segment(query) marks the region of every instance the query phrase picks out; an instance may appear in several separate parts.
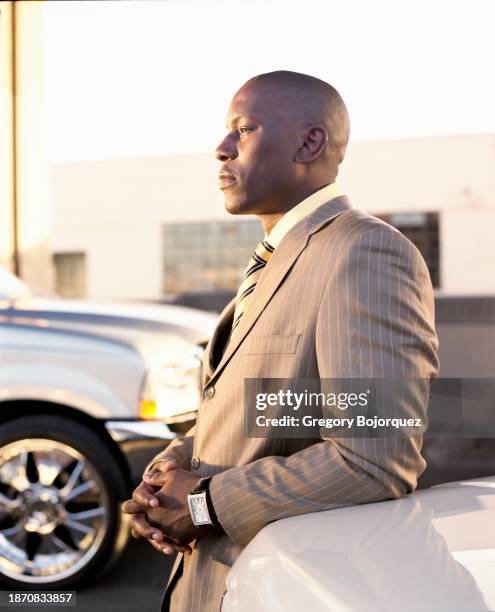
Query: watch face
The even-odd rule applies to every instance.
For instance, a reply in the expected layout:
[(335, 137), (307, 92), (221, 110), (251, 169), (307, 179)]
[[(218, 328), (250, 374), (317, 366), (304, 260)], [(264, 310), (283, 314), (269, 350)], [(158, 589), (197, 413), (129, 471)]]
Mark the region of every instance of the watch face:
[(206, 498), (206, 492), (200, 492), (202, 493), (188, 495), (188, 502), (191, 515), (194, 524), (197, 525), (212, 524), (209, 514), (208, 509)]
[(193, 511), (197, 514), (198, 514), (202, 512), (202, 502), (200, 498), (200, 496), (194, 496), (192, 497), (192, 501)]

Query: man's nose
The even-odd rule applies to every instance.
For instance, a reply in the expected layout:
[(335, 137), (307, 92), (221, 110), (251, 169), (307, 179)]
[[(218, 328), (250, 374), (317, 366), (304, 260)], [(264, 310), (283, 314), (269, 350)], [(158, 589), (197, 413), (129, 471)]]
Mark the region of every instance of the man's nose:
[(215, 155), (216, 159), (223, 162), (229, 159), (234, 159), (237, 155), (237, 151), (234, 140), (231, 135), (227, 135), (218, 146), (215, 151)]

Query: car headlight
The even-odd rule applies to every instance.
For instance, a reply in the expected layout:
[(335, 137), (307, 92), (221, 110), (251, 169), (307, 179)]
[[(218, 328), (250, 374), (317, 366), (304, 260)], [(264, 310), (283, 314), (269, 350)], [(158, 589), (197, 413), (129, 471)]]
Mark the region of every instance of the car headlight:
[(183, 420), (198, 409), (200, 398), (201, 370), (201, 360), (199, 354), (196, 354), (164, 362), (148, 370), (142, 389), (139, 406), (139, 416), (143, 419), (162, 419), (168, 422), (175, 422)]

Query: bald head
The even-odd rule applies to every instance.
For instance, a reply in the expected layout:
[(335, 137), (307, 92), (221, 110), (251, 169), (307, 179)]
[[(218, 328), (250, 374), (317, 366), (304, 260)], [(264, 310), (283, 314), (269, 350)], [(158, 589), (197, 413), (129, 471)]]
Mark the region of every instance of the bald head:
[(347, 109), (338, 91), (328, 83), (315, 77), (301, 73), (280, 70), (255, 76), (248, 81), (243, 87), (254, 87), (265, 90), (278, 99), (279, 109), (285, 113), (292, 119), (299, 122), (306, 127), (321, 124), (326, 128), (328, 135), (328, 142), (330, 157), (334, 157), (337, 165), (343, 160), (349, 139), (350, 125)]
[(278, 71), (256, 76), (245, 83), (235, 94), (230, 103), (226, 123), (227, 133), (216, 149), (216, 157), (222, 164), (219, 174), (220, 187), (224, 193), (226, 209), (233, 214), (256, 214), (261, 219), (266, 232), (279, 217), (313, 193), (334, 181), (338, 172), (338, 167), (344, 156), (349, 136), (349, 121), (345, 106), (338, 92), (328, 83), (307, 75), (286, 71)]

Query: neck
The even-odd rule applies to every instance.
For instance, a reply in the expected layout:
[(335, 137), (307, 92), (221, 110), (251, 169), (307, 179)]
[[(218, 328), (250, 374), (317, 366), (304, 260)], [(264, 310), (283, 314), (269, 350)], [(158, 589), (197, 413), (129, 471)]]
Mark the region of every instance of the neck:
[(261, 222), (265, 235), (268, 235), (279, 220), (290, 210), (296, 206), (317, 191), (334, 181), (328, 181), (318, 186), (305, 186), (291, 194), (290, 198), (285, 199), (283, 207), (279, 205), (279, 210), (272, 213), (263, 214), (258, 213), (257, 216)]
[(268, 235), (276, 224), (284, 215), (286, 211), (284, 212), (271, 215), (258, 215), (259, 220), (260, 219), (263, 229), (265, 235)]

